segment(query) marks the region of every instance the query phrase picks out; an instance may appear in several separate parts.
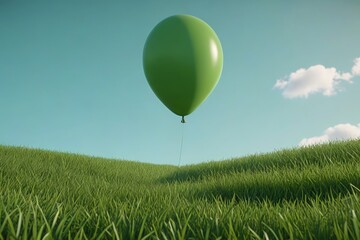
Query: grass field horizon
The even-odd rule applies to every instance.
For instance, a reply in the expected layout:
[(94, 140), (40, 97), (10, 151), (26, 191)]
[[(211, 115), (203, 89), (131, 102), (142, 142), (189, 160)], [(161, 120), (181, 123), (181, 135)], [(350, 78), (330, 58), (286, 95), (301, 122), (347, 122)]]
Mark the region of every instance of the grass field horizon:
[(161, 165), (123, 160), (116, 160), (83, 155), (9, 146), (0, 146), (0, 239), (257, 239), (360, 239), (360, 139), (351, 141), (337, 142), (303, 148), (286, 149), (268, 153), (251, 155), (243, 157), (183, 166)]

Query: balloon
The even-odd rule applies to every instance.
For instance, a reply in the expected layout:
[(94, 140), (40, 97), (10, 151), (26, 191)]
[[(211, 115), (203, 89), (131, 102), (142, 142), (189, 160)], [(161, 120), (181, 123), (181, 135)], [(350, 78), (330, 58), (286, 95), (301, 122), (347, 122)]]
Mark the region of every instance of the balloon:
[(146, 41), (143, 52), (143, 66), (145, 75), (150, 86), (153, 91), (166, 107), (176, 114), (183, 117), (193, 112), (208, 96), (217, 84), (221, 74), (223, 63), (223, 54), (221, 44), (216, 34), (212, 28), (203, 21), (195, 17), (188, 15), (176, 15), (167, 18), (160, 22), (150, 33)]

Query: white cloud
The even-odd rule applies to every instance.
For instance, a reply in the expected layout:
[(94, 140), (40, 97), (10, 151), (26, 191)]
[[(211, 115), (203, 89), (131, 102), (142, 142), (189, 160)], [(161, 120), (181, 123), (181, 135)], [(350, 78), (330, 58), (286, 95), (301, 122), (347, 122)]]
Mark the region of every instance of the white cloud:
[(352, 68), (352, 75), (356, 76), (360, 76), (360, 58), (356, 58), (355, 60), (354, 58), (354, 66)]
[(308, 68), (301, 68), (282, 79), (277, 80), (274, 87), (281, 90), (284, 97), (289, 99), (298, 98), (307, 98), (311, 94), (320, 93), (327, 96), (335, 95), (339, 90), (339, 82), (346, 81), (352, 83), (351, 79), (356, 76), (360, 76), (360, 57), (354, 59), (354, 64), (352, 68), (351, 73), (347, 72), (343, 73), (337, 70), (334, 67), (328, 68), (322, 65), (315, 65)]
[(348, 123), (344, 124), (339, 124), (333, 127), (328, 128), (325, 130), (323, 135), (309, 138), (305, 138), (300, 141), (299, 146), (306, 146), (324, 143), (331, 141), (341, 140), (356, 139), (360, 138), (360, 123), (357, 125), (352, 125)]
[(322, 93), (323, 95), (330, 96), (336, 94), (339, 90), (337, 86), (340, 81), (346, 81), (351, 82), (352, 75), (349, 73), (342, 73), (336, 70), (336, 68), (327, 68), (322, 65), (315, 65), (306, 69), (302, 68), (292, 73), (284, 79), (277, 80), (277, 81), (274, 87), (282, 90), (282, 95), (286, 98), (297, 98), (302, 97), (307, 98), (311, 94), (318, 93)]

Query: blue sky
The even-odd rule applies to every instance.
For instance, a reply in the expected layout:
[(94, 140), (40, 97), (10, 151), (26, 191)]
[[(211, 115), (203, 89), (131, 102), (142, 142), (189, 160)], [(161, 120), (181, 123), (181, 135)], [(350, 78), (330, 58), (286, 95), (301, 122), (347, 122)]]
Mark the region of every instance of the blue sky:
[[(20, 1), (0, 0), (0, 144), (30, 147), (160, 164), (178, 164), (181, 135), (184, 130), (184, 141), (181, 164), (190, 164), (213, 160), (220, 160), (298, 146), (301, 142), (308, 143), (341, 137), (360, 137), (360, 112), (358, 108), (360, 100), (360, 79), (355, 59), (360, 57), (360, 1), (336, 1), (213, 1)], [(163, 19), (176, 14), (191, 14), (207, 22), (216, 32), (222, 44), (224, 55), (223, 71), (219, 83), (207, 100), (188, 117), (185, 125), (156, 98), (145, 79), (142, 66), (142, 52), (145, 41), (152, 28)]]

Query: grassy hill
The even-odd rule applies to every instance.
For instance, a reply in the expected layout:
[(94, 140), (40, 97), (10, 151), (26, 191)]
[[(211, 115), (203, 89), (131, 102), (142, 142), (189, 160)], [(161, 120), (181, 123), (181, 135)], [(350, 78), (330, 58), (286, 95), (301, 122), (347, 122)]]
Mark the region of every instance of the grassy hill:
[(6, 146), (0, 146), (0, 239), (198, 239), (360, 239), (360, 141), (347, 141), (306, 148), (285, 150), (272, 153), (181, 167), (140, 163), (128, 161), (113, 160), (62, 153)]

